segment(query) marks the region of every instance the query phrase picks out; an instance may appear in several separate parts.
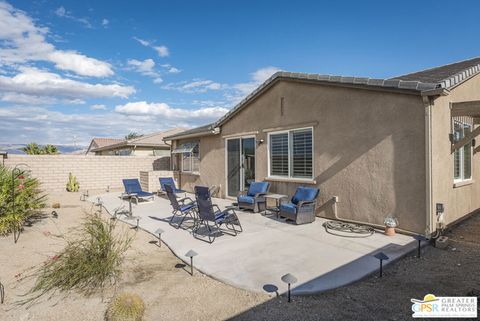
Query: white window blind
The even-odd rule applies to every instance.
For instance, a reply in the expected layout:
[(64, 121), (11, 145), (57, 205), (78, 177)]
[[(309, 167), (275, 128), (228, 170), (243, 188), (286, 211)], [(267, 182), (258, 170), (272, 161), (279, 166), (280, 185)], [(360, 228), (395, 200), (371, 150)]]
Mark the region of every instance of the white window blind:
[(275, 134), (270, 136), (270, 149), (271, 175), (276, 176), (289, 176), (289, 162), (288, 133), (281, 133), (279, 134)]
[(270, 134), (269, 144), (270, 158), (270, 176), (276, 176), (298, 178), (313, 178), (313, 147), (312, 128), (307, 129), (302, 129)]

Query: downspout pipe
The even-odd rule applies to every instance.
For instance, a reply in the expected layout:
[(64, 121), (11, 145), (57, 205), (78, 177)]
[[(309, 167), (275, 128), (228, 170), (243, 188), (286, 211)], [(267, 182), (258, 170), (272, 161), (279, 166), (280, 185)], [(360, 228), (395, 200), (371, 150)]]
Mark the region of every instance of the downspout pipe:
[(425, 166), (426, 192), (425, 196), (426, 212), (426, 223), (425, 234), (427, 237), (431, 236), (434, 231), (433, 220), (433, 193), (432, 170), (432, 102), (430, 96), (422, 96), (423, 101), (425, 110)]

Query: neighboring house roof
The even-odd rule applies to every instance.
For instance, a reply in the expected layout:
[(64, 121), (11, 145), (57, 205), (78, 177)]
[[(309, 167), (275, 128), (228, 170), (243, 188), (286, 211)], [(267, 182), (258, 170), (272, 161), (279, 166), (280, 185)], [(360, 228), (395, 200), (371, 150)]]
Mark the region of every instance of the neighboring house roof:
[(204, 136), (209, 134), (209, 133), (213, 134), (214, 123), (210, 123), (212, 124), (209, 124), (198, 127), (184, 131), (181, 132), (176, 134), (165, 137), (165, 139), (171, 140), (176, 139), (179, 137), (186, 138)]
[(120, 140), (116, 143), (92, 149), (95, 152), (109, 150), (126, 147), (131, 147), (136, 146), (158, 148), (170, 148), (170, 145), (165, 142), (164, 138), (169, 135), (173, 135), (185, 131), (185, 128), (173, 128), (165, 131), (157, 132), (139, 137), (134, 139), (128, 140)]
[(94, 149), (100, 148), (118, 143), (123, 141), (122, 139), (110, 138), (93, 138), (86, 152), (87, 155), (90, 152), (94, 151)]
[(362, 88), (377, 90), (385, 90), (403, 92), (423, 95), (428, 96), (443, 95), (447, 93), (449, 89), (460, 84), (480, 72), (480, 58), (473, 58), (459, 62), (387, 79), (380, 79), (360, 77), (351, 77), (327, 75), (287, 72), (281, 71), (274, 74), (217, 121), (212, 124), (199, 127), (167, 138), (172, 139), (177, 139), (191, 137), (191, 132), (195, 132), (197, 137), (203, 133), (208, 134), (214, 133), (214, 130), (222, 125), (262, 93), (278, 81), (283, 80), (303, 81), (313, 83), (326, 84)]

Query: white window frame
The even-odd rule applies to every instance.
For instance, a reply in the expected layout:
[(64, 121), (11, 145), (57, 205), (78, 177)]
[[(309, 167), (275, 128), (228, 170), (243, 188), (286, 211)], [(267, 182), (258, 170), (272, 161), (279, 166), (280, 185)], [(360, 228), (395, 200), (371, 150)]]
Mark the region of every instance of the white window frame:
[[(459, 183), (471, 181), (473, 178), (473, 146), (471, 147), (470, 154), (471, 152), (470, 159), (470, 176), (469, 178), (465, 178), (464, 149), (465, 146), (462, 146), (462, 147), (454, 151), (453, 156), (453, 171), (454, 183)], [(453, 132), (455, 135), (455, 123), (459, 124), (464, 132), (464, 126), (468, 126), (470, 127), (470, 131), (473, 131), (473, 127), (472, 124), (462, 121), (458, 120), (454, 120), (453, 123)], [(459, 162), (460, 178), (455, 178), (455, 152), (459, 151)], [(465, 137), (465, 134), (463, 133), (463, 137)]]
[[(284, 130), (268, 132), (267, 135), (267, 151), (268, 173), (268, 178), (276, 179), (280, 180), (311, 181), (315, 178), (315, 152), (314, 129), (311, 125), (310, 127), (294, 128)], [(312, 136), (312, 176), (308, 178), (302, 177), (298, 177), (292, 176), (293, 168), (293, 163), (292, 159), (293, 147), (291, 140), (292, 135), (290, 133), (294, 131), (307, 130), (311, 130)], [(281, 134), (286, 132), (288, 135), (288, 176), (271, 175), (271, 155), (270, 136), (272, 135)]]
[(193, 170), (194, 158), (192, 157), (190, 157), (190, 169), (192, 170), (185, 170), (184, 167), (184, 158), (185, 154), (193, 154), (193, 152), (177, 154), (180, 155), (181, 155), (180, 164), (181, 172), (188, 173), (193, 173), (198, 174), (200, 171), (200, 143), (198, 143), (198, 170)]

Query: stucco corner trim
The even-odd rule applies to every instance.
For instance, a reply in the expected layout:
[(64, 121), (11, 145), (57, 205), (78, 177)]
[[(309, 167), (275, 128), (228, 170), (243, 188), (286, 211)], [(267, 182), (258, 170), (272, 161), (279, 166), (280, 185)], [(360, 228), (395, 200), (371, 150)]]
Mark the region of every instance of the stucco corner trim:
[(453, 184), (453, 188), (457, 188), (470, 185), (474, 184), (476, 182), (472, 179), (464, 181), (461, 182), (458, 182)]
[(315, 185), (317, 184), (316, 180), (310, 179), (289, 178), (275, 177), (265, 177), (264, 179), (265, 181), (280, 182), (291, 183), (308, 184)]

